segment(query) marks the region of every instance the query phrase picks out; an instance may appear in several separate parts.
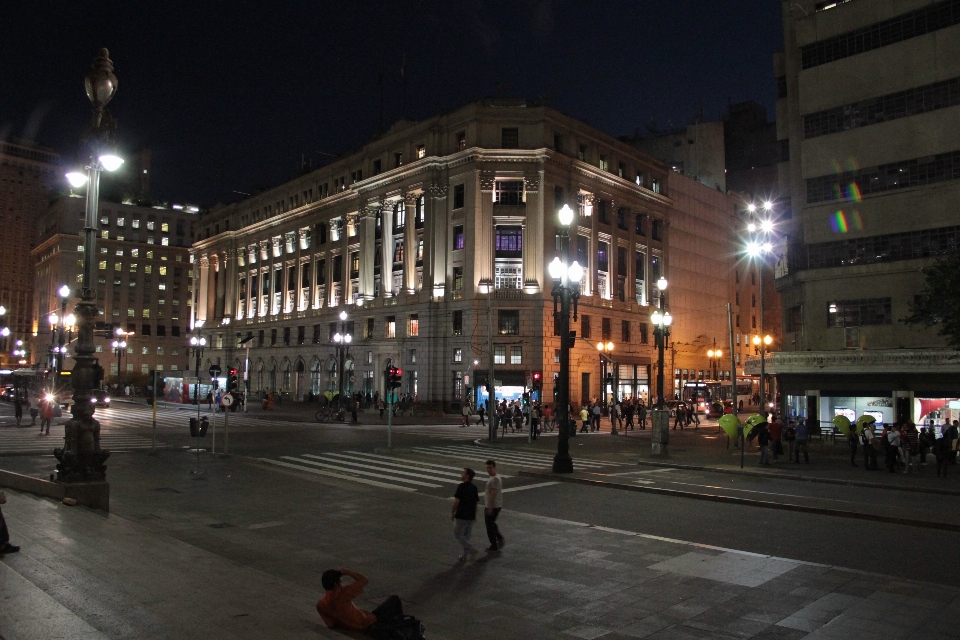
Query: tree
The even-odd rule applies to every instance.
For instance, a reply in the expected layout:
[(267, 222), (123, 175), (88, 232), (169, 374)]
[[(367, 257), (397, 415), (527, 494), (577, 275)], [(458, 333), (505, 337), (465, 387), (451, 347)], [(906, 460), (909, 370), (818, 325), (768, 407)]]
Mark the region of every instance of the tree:
[(960, 252), (953, 255), (937, 259), (931, 266), (923, 269), (925, 280), (923, 287), (911, 305), (911, 315), (901, 320), (908, 325), (938, 326), (938, 335), (945, 338), (950, 347), (960, 349)]

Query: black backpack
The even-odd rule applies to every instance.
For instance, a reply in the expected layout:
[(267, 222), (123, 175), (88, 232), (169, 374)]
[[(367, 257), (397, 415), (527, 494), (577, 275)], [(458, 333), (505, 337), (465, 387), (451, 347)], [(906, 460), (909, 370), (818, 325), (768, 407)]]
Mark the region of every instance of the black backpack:
[(377, 640), (425, 640), (425, 630), (423, 624), (415, 616), (405, 615), (389, 622), (377, 622), (369, 629)]

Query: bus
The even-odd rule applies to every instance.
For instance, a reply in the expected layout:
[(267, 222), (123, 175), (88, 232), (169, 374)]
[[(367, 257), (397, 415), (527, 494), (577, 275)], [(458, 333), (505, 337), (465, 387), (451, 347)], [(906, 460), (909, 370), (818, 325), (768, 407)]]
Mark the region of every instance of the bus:
[(12, 370), (10, 376), (15, 394), (19, 395), (23, 401), (29, 401), (31, 406), (36, 407), (40, 399), (52, 400), (64, 408), (73, 403), (73, 391), (70, 381), (70, 372), (62, 372), (58, 381), (54, 371), (42, 368), (23, 368)]
[[(711, 402), (725, 402), (733, 399), (732, 381), (690, 381), (684, 383), (682, 399), (686, 402), (696, 403), (698, 411), (705, 411), (707, 405)], [(737, 380), (737, 402), (743, 402), (744, 407), (750, 405), (752, 396), (754, 392), (754, 386), (751, 380)]]

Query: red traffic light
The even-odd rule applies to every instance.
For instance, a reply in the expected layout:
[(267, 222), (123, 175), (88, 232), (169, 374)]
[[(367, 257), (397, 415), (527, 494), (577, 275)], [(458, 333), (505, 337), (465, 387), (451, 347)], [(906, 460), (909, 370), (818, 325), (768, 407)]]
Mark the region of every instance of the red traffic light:
[(396, 375), (400, 376), (403, 373), (401, 368), (396, 368), (395, 371)]
[(228, 371), (229, 375), (234, 376), (236, 376), (238, 372), (239, 371), (235, 368), (230, 368)]
[(537, 371), (533, 372), (533, 380), (536, 381), (540, 381), (542, 376), (541, 372), (540, 371)]

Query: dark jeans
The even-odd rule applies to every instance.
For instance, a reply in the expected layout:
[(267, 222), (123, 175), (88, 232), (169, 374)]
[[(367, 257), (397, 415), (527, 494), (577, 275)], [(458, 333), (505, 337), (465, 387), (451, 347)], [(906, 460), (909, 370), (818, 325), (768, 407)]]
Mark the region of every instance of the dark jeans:
[(9, 542), (9, 535), (6, 523), (1, 510), (0, 511), (0, 547), (5, 547)]
[(397, 619), (403, 616), (402, 604), (400, 598), (396, 595), (392, 595), (372, 611), (379, 623), (386, 623)]
[(491, 546), (498, 547), (499, 545), (499, 541), (503, 539), (497, 524), (496, 523), (497, 518), (502, 508), (492, 508), (493, 514), (488, 514), (484, 509), (484, 519), (489, 542)]
[(877, 469), (877, 461), (876, 450), (872, 443), (867, 443), (863, 445), (863, 452), (864, 466), (866, 469), (873, 470)]

